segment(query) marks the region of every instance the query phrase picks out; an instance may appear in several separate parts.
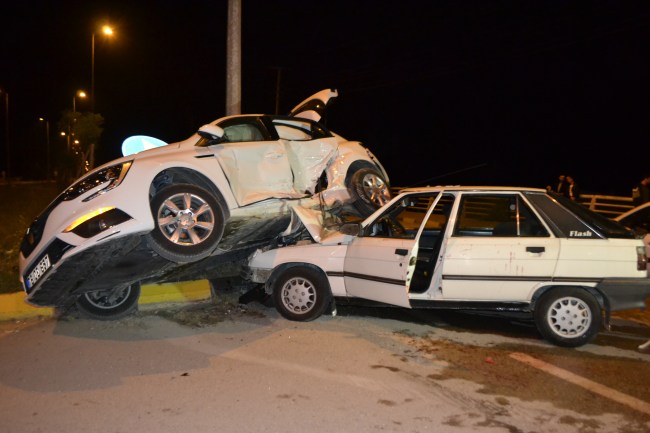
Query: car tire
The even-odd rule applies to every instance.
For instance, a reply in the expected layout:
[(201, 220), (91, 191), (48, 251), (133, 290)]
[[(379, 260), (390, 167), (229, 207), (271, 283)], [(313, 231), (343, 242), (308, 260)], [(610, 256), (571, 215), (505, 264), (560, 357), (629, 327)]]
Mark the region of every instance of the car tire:
[(321, 316), (330, 304), (332, 298), (329, 283), (325, 275), (312, 268), (301, 266), (285, 269), (275, 280), (273, 286), (273, 303), (276, 309), (284, 318), (294, 321), (311, 321)]
[(347, 186), (352, 196), (354, 207), (360, 212), (362, 216), (368, 216), (392, 199), (389, 184), (380, 172), (373, 168), (364, 167), (357, 170), (350, 176)]
[(136, 283), (117, 289), (98, 290), (84, 293), (76, 300), (76, 306), (81, 315), (87, 318), (98, 320), (116, 320), (130, 315), (136, 311), (140, 294), (140, 285)]
[(584, 289), (574, 287), (554, 289), (543, 295), (535, 307), (534, 316), (536, 327), (545, 339), (559, 346), (566, 347), (578, 347), (591, 341), (600, 331), (602, 324), (602, 316), (600, 307), (595, 297)]
[(191, 184), (175, 184), (166, 187), (157, 192), (151, 201), (151, 208), (155, 226), (153, 230), (147, 235), (147, 242), (154, 251), (167, 260), (179, 263), (195, 262), (206, 257), (213, 252), (221, 239), (224, 230), (225, 218), (224, 208), (213, 194), (202, 188)]

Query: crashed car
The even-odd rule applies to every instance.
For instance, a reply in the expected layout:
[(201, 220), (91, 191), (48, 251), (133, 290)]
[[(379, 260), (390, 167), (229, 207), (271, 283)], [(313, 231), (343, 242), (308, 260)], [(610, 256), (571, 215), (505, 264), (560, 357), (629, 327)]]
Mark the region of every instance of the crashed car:
[(365, 216), (390, 200), (389, 178), (377, 158), (359, 142), (349, 141), (329, 130), (319, 121), (325, 109), (338, 95), (337, 90), (325, 89), (302, 102), (286, 116), (255, 114), (224, 117), (201, 127), (196, 134), (183, 141), (169, 144), (151, 137), (135, 136), (124, 141), (123, 156), (86, 174), (61, 193), (33, 222), (26, 232), (20, 248), (19, 275), (29, 303), (38, 306), (68, 307), (75, 304), (87, 316), (102, 319), (123, 317), (137, 307), (140, 283), (188, 280), (209, 278), (227, 271), (232, 262), (246, 257), (251, 246), (264, 244), (286, 230), (291, 221), (292, 206), (349, 207), (346, 211)]
[(250, 257), (246, 278), (263, 286), (281, 315), (290, 320), (303, 321), (313, 320), (343, 301), (366, 300), (407, 308), (454, 309), (486, 313), (508, 314), (533, 321), (542, 336), (556, 345), (570, 347), (580, 346), (592, 340), (604, 325), (608, 326), (611, 311), (645, 308), (650, 289), (643, 243), (627, 228), (572, 201), (541, 189), (496, 187), (455, 187), (408, 188), (364, 221), (334, 225), (323, 221), (320, 214), (303, 209), (294, 208), (310, 238), (259, 249)]

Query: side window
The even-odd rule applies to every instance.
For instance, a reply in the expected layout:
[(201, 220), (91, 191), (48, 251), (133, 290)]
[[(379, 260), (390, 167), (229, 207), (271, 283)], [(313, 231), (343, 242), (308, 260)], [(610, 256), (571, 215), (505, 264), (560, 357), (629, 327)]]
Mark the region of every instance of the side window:
[(481, 236), (504, 237), (548, 237), (549, 234), (537, 217), (519, 195), (482, 195), (472, 195), (466, 194), (462, 197), (453, 236)]
[(414, 239), (419, 229), (423, 222), (429, 208), (437, 194), (433, 195), (416, 195), (408, 196), (395, 203), (370, 225), (364, 229), (364, 236), (391, 238)]
[(263, 135), (258, 126), (254, 124), (245, 123), (243, 124), (237, 124), (224, 127), (224, 137), (226, 142), (239, 142), (262, 141), (264, 140)]
[(293, 141), (305, 141), (313, 139), (311, 132), (311, 124), (308, 122), (297, 120), (275, 120), (273, 124), (280, 139), (283, 139)]

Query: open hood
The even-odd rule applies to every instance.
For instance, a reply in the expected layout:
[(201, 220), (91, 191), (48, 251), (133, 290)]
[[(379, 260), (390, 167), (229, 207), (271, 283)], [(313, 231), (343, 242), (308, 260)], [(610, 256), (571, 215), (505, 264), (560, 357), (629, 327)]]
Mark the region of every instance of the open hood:
[(326, 108), (334, 102), (338, 96), (338, 91), (335, 89), (324, 89), (306, 99), (292, 109), (288, 116), (290, 116), (308, 119), (315, 121), (320, 121), (324, 114)]

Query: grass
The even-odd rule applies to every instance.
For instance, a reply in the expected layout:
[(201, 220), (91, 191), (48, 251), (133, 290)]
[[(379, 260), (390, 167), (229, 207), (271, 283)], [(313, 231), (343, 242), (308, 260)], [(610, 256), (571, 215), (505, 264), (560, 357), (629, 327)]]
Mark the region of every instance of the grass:
[(61, 191), (61, 187), (55, 183), (44, 183), (14, 183), (10, 186), (6, 184), (0, 184), (0, 228), (0, 294), (18, 292), (22, 291), (22, 287), (19, 281), (18, 270), (18, 258), (20, 245), (25, 231), (34, 219), (57, 195)]

